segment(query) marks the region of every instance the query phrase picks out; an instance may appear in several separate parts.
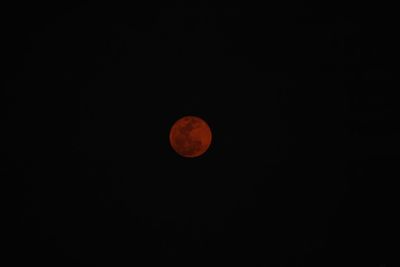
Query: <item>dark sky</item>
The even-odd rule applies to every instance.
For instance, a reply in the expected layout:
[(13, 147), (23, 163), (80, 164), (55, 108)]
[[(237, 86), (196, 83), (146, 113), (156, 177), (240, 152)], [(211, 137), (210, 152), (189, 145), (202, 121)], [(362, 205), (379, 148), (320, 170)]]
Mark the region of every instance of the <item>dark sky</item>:
[[(229, 4), (218, 6), (204, 1), (191, 5), (177, 1), (173, 3), (119, 4), (44, 5), (12, 6), (9, 10), (9, 26), (5, 31), (7, 77), (6, 84), (8, 153), (10, 177), (18, 183), (13, 203), (18, 214), (12, 253), (15, 262), (53, 266), (153, 266), (159, 265), (210, 266), (362, 266), (390, 266), (391, 200), (389, 184), (396, 176), (391, 174), (398, 161), (399, 127), (395, 125), (395, 100), (385, 91), (394, 88), (390, 66), (394, 39), (389, 8), (366, 7), (309, 6), (299, 1), (254, 7)], [(169, 147), (168, 136), (170, 128), (176, 120), (185, 115), (199, 116), (207, 121), (213, 132), (213, 142), (208, 152), (199, 158), (189, 159), (180, 157)]]

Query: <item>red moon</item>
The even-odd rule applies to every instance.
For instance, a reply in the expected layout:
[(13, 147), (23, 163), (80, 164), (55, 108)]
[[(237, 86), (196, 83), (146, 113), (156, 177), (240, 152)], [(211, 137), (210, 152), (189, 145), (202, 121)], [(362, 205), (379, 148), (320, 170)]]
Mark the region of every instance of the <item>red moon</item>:
[(212, 138), (212, 134), (210, 128), (206, 122), (202, 119), (198, 117), (194, 116), (185, 116), (175, 122), (170, 131), (169, 137), (170, 143), (173, 149), (181, 156), (186, 157), (192, 158), (197, 157), (205, 153), (208, 149), (211, 143)]

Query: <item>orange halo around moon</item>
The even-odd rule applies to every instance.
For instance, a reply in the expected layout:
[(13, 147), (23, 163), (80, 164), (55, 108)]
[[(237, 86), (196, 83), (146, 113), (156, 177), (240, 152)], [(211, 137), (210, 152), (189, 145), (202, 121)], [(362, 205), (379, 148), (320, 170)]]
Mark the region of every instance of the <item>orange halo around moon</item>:
[(173, 149), (181, 156), (190, 158), (197, 157), (205, 153), (208, 149), (211, 143), (212, 138), (212, 134), (210, 128), (206, 122), (202, 119), (198, 117), (194, 116), (185, 116), (175, 122), (170, 131), (169, 137), (170, 143)]

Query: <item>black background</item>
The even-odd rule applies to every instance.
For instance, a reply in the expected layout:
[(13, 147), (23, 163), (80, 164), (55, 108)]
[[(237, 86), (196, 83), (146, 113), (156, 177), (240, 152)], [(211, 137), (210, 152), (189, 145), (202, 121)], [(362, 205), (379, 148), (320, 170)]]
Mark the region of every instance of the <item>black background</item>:
[[(399, 140), (395, 98), (387, 93), (395, 88), (391, 68), (394, 35), (389, 7), (313, 6), (300, 2), (250, 6), (201, 2), (189, 4), (178, 1), (173, 3), (119, 4), (32, 4), (6, 8), (4, 37), (5, 43), (7, 132), (9, 180), (17, 181), (16, 193), (9, 202), (17, 213), (11, 248), (14, 263), (59, 266), (153, 266), (157, 264), (195, 266), (213, 265), (272, 266), (390, 266), (393, 193), (389, 191), (398, 157)], [(195, 115), (204, 118), (213, 130), (213, 142), (207, 154), (195, 159), (182, 158), (171, 149), (168, 140), (169, 129), (176, 120), (185, 115)]]

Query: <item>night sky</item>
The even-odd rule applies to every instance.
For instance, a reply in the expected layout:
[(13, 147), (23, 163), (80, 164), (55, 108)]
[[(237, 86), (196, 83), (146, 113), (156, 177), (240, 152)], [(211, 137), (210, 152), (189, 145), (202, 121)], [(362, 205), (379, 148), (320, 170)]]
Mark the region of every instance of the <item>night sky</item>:
[[(8, 180), (17, 181), (15, 193), (9, 202), (17, 212), (11, 247), (13, 263), (47, 266), (304, 266), (390, 266), (393, 193), (394, 187), (388, 185), (399, 177), (393, 174), (399, 158), (399, 130), (395, 99), (386, 92), (395, 89), (391, 67), (394, 33), (388, 8), (369, 7), (309, 6), (299, 1), (267, 4), (263, 6), (219, 5), (204, 1), (189, 4), (177, 0), (173, 3), (101, 4), (46, 4), (13, 5), (6, 12), (9, 27), (3, 32), (6, 48), (6, 131)], [(207, 153), (197, 158), (181, 158), (170, 146), (168, 136), (173, 122), (186, 115), (200, 116), (211, 126), (213, 141)]]

